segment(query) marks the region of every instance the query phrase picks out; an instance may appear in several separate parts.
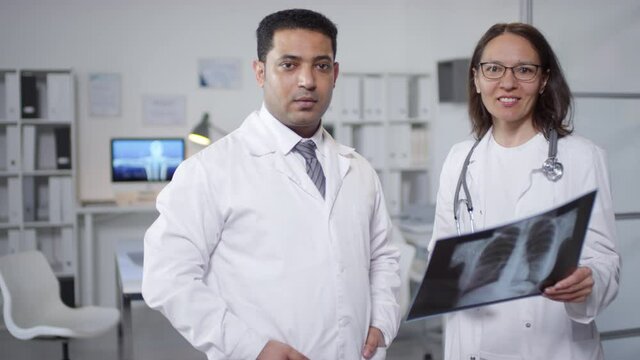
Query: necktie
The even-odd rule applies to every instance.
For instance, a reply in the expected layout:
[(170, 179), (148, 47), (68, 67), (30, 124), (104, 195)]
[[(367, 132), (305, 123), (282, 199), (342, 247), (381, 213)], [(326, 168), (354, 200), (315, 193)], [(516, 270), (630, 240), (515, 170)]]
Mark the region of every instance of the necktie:
[(315, 152), (316, 146), (313, 141), (307, 141), (303, 142), (301, 141), (294, 147), (294, 151), (296, 151), (304, 157), (306, 165), (306, 172), (320, 192), (324, 199), (325, 193), (325, 176), (322, 167), (317, 158)]

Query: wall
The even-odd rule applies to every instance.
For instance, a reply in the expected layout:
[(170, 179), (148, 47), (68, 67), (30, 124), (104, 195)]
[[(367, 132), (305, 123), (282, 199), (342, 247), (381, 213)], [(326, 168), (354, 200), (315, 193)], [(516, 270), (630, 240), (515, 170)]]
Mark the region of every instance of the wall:
[[(469, 56), (478, 36), (494, 22), (518, 20), (518, 3), (508, 0), (494, 0), (477, 3), (469, 1), (367, 0), (314, 2), (310, 1), (244, 1), (232, 2), (196, 0), (113, 0), (107, 1), (85, 0), (24, 0), (20, 1), (0, 0), (0, 68), (71, 68), (77, 73), (77, 86), (79, 142), (79, 195), (82, 200), (113, 199), (115, 187), (110, 183), (109, 162), (109, 139), (118, 136), (185, 136), (199, 119), (203, 111), (208, 111), (218, 126), (227, 130), (237, 128), (248, 113), (261, 105), (261, 92), (255, 83), (250, 63), (255, 57), (255, 29), (261, 17), (273, 11), (290, 7), (307, 7), (323, 12), (339, 26), (338, 57), (343, 72), (431, 72), (437, 81), (435, 72), (437, 60)], [(103, 217), (96, 225), (96, 293), (99, 304), (114, 304), (114, 275), (113, 252), (118, 241), (141, 240), (145, 229), (154, 218), (148, 215), (120, 216)], [(87, 75), (93, 72), (114, 72), (122, 74), (122, 115), (114, 118), (91, 118), (88, 113)], [(241, 59), (243, 66), (243, 87), (239, 90), (204, 90), (197, 87), (197, 60), (205, 57), (235, 57)], [(141, 97), (146, 94), (178, 94), (187, 97), (187, 123), (181, 126), (151, 127), (142, 125)], [(432, 125), (431, 159), (434, 165), (431, 184), (435, 188), (440, 166), (450, 146), (468, 132), (464, 113), (453, 122), (447, 109)], [(189, 152), (197, 151), (198, 147), (190, 145)]]
[[(1, 0), (0, 23), (0, 67), (43, 68), (71, 68), (77, 73), (79, 148), (79, 195), (82, 200), (112, 199), (115, 191), (110, 182), (109, 161), (109, 139), (118, 136), (185, 136), (199, 119), (203, 111), (209, 111), (213, 121), (223, 129), (234, 130), (248, 113), (261, 105), (261, 92), (255, 84), (250, 64), (255, 56), (255, 29), (260, 19), (269, 12), (288, 7), (308, 7), (325, 13), (339, 25), (338, 57), (342, 71), (410, 71), (433, 72), (438, 59), (467, 56), (480, 33), (495, 21), (517, 20), (519, 4), (506, 0), (497, 0), (476, 5), (469, 1), (359, 0), (346, 2), (331, 0), (320, 3), (309, 1), (241, 1), (235, 2), (195, 0), (180, 1), (170, 0), (101, 1), (63, 0), (56, 1), (34, 0), (13, 1)], [(91, 118), (88, 113), (87, 75), (93, 72), (113, 72), (122, 74), (122, 115), (114, 118)], [(211, 90), (197, 88), (197, 59), (208, 57), (229, 57), (241, 59), (243, 67), (243, 84), (241, 90)], [(146, 126), (142, 124), (141, 96), (158, 94), (186, 95), (187, 103), (186, 124), (178, 126)], [(199, 150), (195, 145), (189, 145), (189, 154)], [(435, 149), (433, 154), (437, 159), (442, 151)], [(448, 149), (451, 140), (440, 146)], [(468, 10), (460, 11), (462, 4)]]

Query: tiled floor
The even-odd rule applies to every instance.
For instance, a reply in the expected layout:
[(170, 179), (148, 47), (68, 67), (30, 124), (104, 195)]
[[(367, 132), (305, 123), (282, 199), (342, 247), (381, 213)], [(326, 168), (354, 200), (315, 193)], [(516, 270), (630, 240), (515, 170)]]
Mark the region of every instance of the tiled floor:
[[(134, 348), (134, 360), (198, 360), (205, 359), (204, 355), (193, 349), (170, 325), (160, 314), (142, 305), (134, 305), (133, 314)], [(423, 321), (406, 323), (402, 326), (397, 338), (388, 351), (387, 360), (425, 360), (425, 354), (430, 353), (434, 360), (442, 359), (438, 328), (439, 318), (427, 322)], [(0, 330), (0, 360), (54, 359), (61, 359), (61, 346), (58, 342), (44, 341), (23, 341), (15, 339), (5, 330)], [(114, 330), (98, 338), (85, 340), (73, 340), (70, 345), (70, 356), (72, 360), (109, 360), (118, 359), (117, 338), (116, 331)], [(434, 329), (427, 332), (427, 328)]]

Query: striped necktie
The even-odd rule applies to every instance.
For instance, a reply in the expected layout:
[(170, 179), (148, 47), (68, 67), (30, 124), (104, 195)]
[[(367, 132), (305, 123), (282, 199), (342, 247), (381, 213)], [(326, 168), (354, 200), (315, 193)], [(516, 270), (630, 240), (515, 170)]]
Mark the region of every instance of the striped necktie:
[(325, 193), (325, 176), (322, 167), (317, 158), (315, 153), (316, 145), (313, 141), (308, 141), (302, 142), (302, 141), (295, 145), (294, 150), (299, 153), (304, 157), (306, 164), (306, 172), (320, 192), (324, 199)]

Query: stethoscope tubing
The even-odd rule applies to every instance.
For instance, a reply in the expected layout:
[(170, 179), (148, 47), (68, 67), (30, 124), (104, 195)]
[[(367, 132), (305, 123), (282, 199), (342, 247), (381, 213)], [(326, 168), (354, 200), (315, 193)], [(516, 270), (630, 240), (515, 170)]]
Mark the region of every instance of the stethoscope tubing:
[[(466, 179), (467, 172), (470, 161), (475, 149), (480, 142), (482, 137), (473, 144), (466, 157), (461, 170), (456, 187), (453, 206), (453, 211), (456, 228), (458, 235), (461, 235), (460, 216), (460, 203), (464, 201), (469, 216), (471, 233), (475, 232), (473, 212), (473, 203)], [(555, 129), (549, 130), (549, 138), (548, 159), (543, 163), (542, 170), (546, 177), (551, 181), (556, 181), (563, 176), (563, 167), (561, 163), (557, 161), (557, 151), (558, 135)], [(460, 190), (464, 190), (465, 199), (460, 200)]]

